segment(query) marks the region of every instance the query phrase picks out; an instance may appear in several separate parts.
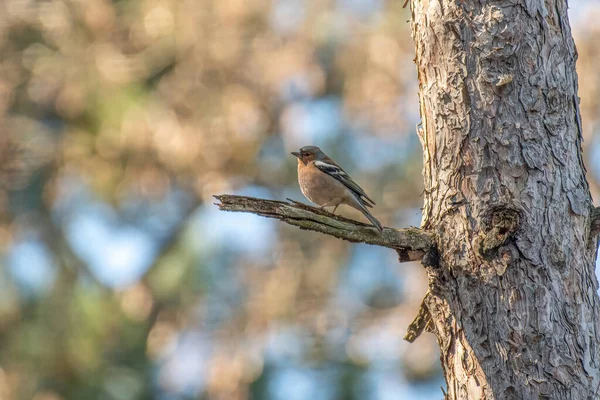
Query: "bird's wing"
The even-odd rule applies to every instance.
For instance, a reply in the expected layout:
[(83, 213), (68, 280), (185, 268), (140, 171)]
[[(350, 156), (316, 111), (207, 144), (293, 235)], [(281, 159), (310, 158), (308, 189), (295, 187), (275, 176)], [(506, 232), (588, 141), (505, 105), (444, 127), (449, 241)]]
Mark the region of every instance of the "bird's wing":
[(364, 201), (367, 206), (371, 207), (376, 204), (372, 199), (371, 200), (361, 187), (354, 181), (351, 178), (344, 170), (332, 161), (317, 160), (313, 163), (318, 169), (336, 179), (342, 183), (352, 191), (357, 194), (359, 198), (364, 197), (363, 201)]

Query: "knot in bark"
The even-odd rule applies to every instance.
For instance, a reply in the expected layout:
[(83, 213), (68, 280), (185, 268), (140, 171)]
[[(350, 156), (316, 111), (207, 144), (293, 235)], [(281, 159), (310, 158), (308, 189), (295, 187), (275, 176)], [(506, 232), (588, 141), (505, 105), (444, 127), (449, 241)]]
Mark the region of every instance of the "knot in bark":
[(482, 226), (479, 250), (482, 257), (489, 261), (497, 257), (499, 253), (499, 249), (503, 246), (512, 238), (519, 228), (522, 216), (520, 211), (505, 205), (498, 205), (490, 208), (482, 218)]

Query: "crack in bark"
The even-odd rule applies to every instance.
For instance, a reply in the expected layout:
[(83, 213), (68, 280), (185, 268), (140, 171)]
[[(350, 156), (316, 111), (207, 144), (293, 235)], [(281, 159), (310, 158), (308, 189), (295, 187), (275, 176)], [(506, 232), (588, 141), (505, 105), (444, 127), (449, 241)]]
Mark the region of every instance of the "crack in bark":
[(593, 208), (590, 217), (590, 237), (594, 237), (600, 233), (600, 207)]
[(270, 218), (275, 218), (304, 230), (310, 230), (318, 232), (351, 242), (368, 244), (395, 249), (398, 253), (400, 262), (421, 260), (427, 251), (433, 246), (432, 234), (418, 228), (393, 229), (388, 227), (380, 234), (370, 225), (348, 219), (311, 206), (288, 199), (288, 202), (255, 198), (251, 197), (230, 195), (216, 195), (215, 198), (220, 202), (215, 204), (223, 211), (246, 212)]

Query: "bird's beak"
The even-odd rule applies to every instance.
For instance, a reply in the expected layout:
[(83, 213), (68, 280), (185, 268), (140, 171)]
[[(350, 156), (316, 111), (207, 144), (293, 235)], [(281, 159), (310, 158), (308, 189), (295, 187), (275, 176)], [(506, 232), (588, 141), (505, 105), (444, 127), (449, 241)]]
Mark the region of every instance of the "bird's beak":
[(301, 158), (301, 154), (297, 152), (291, 152), (291, 154), (298, 158)]

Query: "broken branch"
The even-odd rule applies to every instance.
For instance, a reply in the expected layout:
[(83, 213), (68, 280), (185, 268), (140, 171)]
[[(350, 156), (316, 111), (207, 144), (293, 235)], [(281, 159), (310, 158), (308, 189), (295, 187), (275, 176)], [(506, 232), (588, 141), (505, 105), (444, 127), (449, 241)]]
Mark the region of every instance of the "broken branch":
[(399, 229), (387, 228), (380, 234), (373, 226), (332, 214), (326, 211), (291, 200), (287, 202), (262, 199), (244, 196), (226, 195), (216, 195), (215, 198), (219, 201), (218, 206), (220, 210), (238, 212), (247, 212), (270, 218), (275, 218), (305, 230), (310, 230), (318, 232), (351, 242), (364, 243), (390, 248), (398, 251), (400, 262), (420, 260), (433, 243), (432, 238), (430, 234), (418, 228), (411, 228)]

